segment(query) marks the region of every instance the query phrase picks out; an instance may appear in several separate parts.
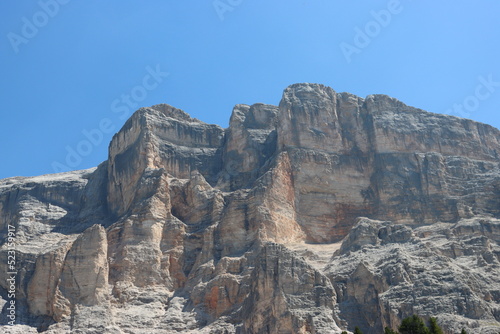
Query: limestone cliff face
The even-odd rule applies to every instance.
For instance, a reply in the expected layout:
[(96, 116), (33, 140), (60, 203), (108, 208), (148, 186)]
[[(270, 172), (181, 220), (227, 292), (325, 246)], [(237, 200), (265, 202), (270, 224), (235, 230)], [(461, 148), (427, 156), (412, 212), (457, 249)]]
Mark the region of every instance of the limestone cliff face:
[(356, 217), (363, 216), (420, 224), (440, 221), (453, 222), (471, 215), (483, 213), (498, 214), (498, 178), (495, 172), (498, 168), (499, 132), (490, 126), (454, 117), (433, 114), (407, 106), (397, 100), (381, 95), (373, 95), (363, 99), (346, 93), (336, 94), (331, 88), (318, 85), (293, 85), (286, 89), (280, 107), (278, 126), (278, 146), (289, 153), (292, 164), (298, 220), (312, 242), (328, 242), (340, 240), (347, 234)]
[(111, 212), (119, 216), (123, 214), (130, 208), (139, 180), (146, 168), (165, 168), (170, 175), (183, 179), (189, 178), (192, 171), (197, 171), (201, 173), (211, 181), (215, 180), (217, 173), (220, 169), (221, 143), (223, 139), (224, 130), (218, 126), (206, 124), (190, 117), (182, 111), (167, 105), (157, 105), (150, 108), (139, 109), (126, 123), (122, 129), (114, 136), (109, 148), (108, 191), (108, 201)]
[[(365, 99), (316, 84), (297, 84), (286, 88), (279, 106), (260, 104), (235, 106), (227, 129), (201, 122), (166, 104), (139, 109), (111, 140), (108, 160), (95, 169), (31, 178), (0, 179), (0, 233), (4, 241), (10, 224), (16, 229), (18, 275), (16, 279), (17, 327), (2, 326), (3, 332), (94, 333), (336, 333), (359, 326), (365, 333), (380, 333), (385, 326), (396, 328), (403, 317), (416, 313), (424, 317), (436, 316), (445, 329), (455, 332), (467, 327), (474, 333), (497, 333), (500, 323), (500, 173), (499, 169), (500, 131), (490, 126), (460, 118), (429, 113), (406, 105), (385, 95), (371, 95)], [(0, 262), (0, 290), (2, 313), (7, 313), (7, 266)], [(1, 254), (6, 259), (7, 244), (2, 240)]]

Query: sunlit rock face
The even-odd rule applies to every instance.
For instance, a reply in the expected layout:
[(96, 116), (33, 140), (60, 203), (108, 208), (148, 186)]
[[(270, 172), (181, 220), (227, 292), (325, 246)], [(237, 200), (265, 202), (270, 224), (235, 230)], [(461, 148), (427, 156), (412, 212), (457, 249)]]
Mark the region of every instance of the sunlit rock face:
[[(429, 113), (383, 95), (371, 95), (365, 99), (318, 84), (296, 84), (286, 88), (279, 106), (260, 104), (234, 106), (228, 129), (198, 121), (179, 109), (163, 104), (137, 110), (110, 142), (108, 160), (94, 169), (30, 178), (0, 179), (0, 226), (2, 258), (7, 258), (9, 225), (16, 234), (16, 326), (7, 326), (8, 318), (1, 317), (2, 332), (11, 333), (179, 333), (338, 333), (358, 326), (366, 333), (381, 333), (386, 326), (396, 328), (403, 318), (416, 313), (424, 318), (435, 317), (445, 329), (455, 333), (466, 327), (471, 333), (497, 333), (500, 326), (500, 178), (499, 166), (500, 132), (491, 126), (456, 117)], [(4, 316), (10, 303), (7, 260), (0, 263), (0, 302)]]

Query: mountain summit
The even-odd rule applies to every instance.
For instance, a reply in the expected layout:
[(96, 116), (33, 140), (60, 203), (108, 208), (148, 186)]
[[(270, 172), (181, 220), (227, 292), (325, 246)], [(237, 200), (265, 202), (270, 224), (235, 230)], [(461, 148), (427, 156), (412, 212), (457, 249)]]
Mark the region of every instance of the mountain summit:
[[(464, 327), (472, 333), (498, 333), (500, 326), (500, 131), (488, 125), (456, 117), (425, 112), (384, 95), (370, 95), (364, 99), (348, 93), (338, 93), (324, 85), (304, 83), (286, 87), (279, 106), (260, 104), (234, 106), (228, 129), (204, 123), (165, 103), (137, 110), (110, 142), (108, 160), (89, 170), (27, 178), (0, 179), (0, 226), (2, 258), (7, 259), (14, 242), (16, 258), (14, 281), (7, 260), (0, 263), (0, 284), (3, 332), (8, 333), (172, 333), (338, 333), (358, 327), (365, 333), (382, 333), (385, 327), (397, 328), (404, 318), (416, 314), (426, 319), (433, 316), (444, 329), (457, 334)], [(16, 307), (15, 326), (9, 326), (9, 308), (13, 299)]]

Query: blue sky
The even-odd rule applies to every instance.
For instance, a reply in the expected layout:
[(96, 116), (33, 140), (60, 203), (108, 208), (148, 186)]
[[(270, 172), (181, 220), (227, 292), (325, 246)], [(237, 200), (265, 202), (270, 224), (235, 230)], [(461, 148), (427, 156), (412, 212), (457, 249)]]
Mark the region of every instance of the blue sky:
[(315, 82), (330, 86), (339, 92), (346, 91), (362, 96), (377, 93), (389, 94), (408, 104), (433, 112), (454, 114), (500, 127), (500, 19), (500, 2), (492, 0), (464, 1), (427, 1), (395, 0), (385, 1), (277, 0), (136, 1), (58, 0), (23, 1), (0, 1), (0, 93), (0, 177), (40, 175), (57, 171), (89, 168), (106, 160), (109, 140), (136, 108), (161, 103), (171, 104), (206, 122), (227, 126), (232, 108), (235, 104), (260, 102), (278, 104), (284, 88), (296, 82)]

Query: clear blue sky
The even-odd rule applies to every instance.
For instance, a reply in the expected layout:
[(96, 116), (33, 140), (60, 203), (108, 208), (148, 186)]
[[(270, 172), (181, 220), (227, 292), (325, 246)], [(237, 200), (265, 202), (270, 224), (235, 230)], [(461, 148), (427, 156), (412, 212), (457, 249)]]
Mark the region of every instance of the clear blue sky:
[[(136, 107), (167, 103), (179, 108), (206, 122), (227, 126), (232, 108), (235, 104), (260, 102), (278, 104), (284, 88), (296, 82), (315, 82), (330, 86), (339, 92), (346, 91), (362, 96), (377, 93), (389, 94), (408, 104), (433, 112), (458, 114), (461, 106), (463, 116), (500, 127), (500, 2), (492, 0), (464, 1), (443, 0), (437, 1), (396, 0), (386, 1), (283, 0), (227, 0), (181, 1), (151, 0), (147, 1), (47, 0), (35, 1), (0, 1), (0, 93), (0, 178), (46, 174), (65, 167), (72, 170), (92, 167), (105, 160), (110, 139)], [(68, 160), (68, 154), (72, 149), (80, 156)], [(93, 143), (86, 139), (85, 132), (92, 135)]]

